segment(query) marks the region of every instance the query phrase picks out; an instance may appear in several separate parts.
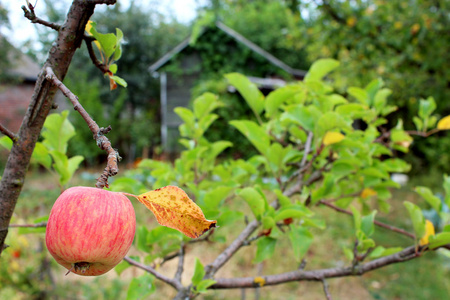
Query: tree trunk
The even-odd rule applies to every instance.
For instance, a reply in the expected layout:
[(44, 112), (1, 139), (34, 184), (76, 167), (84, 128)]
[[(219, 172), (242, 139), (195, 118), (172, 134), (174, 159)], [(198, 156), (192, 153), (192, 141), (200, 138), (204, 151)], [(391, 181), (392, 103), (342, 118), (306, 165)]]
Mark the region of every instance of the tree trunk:
[[(76, 49), (80, 47), (83, 39), (86, 24), (93, 13), (95, 6), (100, 1), (87, 1), (75, 0), (72, 4), (65, 21), (59, 30), (57, 39), (50, 50), (48, 58), (38, 78), (30, 104), (9, 155), (0, 184), (0, 255), (4, 247), (4, 242), (8, 232), (8, 227), (25, 179), (26, 173), (28, 169), (32, 153), (43, 126), (45, 120), (53, 104), (53, 100), (57, 89), (58, 88), (45, 79), (45, 67), (51, 67), (58, 78), (62, 81), (66, 74)], [(112, 4), (116, 1), (109, 1), (108, 4)]]

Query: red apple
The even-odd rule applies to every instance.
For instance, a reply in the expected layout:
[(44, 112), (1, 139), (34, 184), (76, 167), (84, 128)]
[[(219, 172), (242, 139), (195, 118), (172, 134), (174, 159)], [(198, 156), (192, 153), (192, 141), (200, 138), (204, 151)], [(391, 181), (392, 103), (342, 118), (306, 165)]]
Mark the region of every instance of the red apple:
[(134, 209), (128, 198), (121, 193), (113, 192), (97, 188), (83, 187), (72, 187), (63, 192), (56, 201), (50, 213), (46, 231), (46, 244), (49, 251), (58, 263), (74, 273), (86, 276), (94, 276), (103, 274), (110, 270), (120, 262), (126, 254), (131, 246), (135, 233), (136, 222)]

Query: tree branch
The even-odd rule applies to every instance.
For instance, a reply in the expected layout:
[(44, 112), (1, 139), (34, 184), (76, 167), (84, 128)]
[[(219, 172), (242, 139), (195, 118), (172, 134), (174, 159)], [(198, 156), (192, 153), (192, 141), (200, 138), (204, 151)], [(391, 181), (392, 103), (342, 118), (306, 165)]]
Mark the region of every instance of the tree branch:
[(10, 138), (13, 142), (13, 143), (17, 141), (18, 139), (16, 135), (8, 129), (5, 127), (0, 123), (0, 132), (4, 134), (6, 136)]
[[(274, 275), (262, 276), (265, 282), (264, 286), (276, 285), (289, 282), (298, 281), (323, 281), (324, 279), (349, 276), (360, 276), (370, 271), (395, 263), (404, 262), (416, 258), (420, 256), (420, 250), (424, 250), (426, 246), (419, 249), (419, 252), (416, 251), (416, 246), (411, 246), (401, 251), (391, 255), (384, 257), (359, 265), (354, 268), (350, 267), (325, 269), (309, 271), (298, 270)], [(213, 289), (247, 288), (255, 288), (260, 286), (253, 277), (245, 277), (243, 278), (214, 278), (217, 282), (209, 288)]]
[(174, 278), (174, 280), (180, 283), (181, 285), (181, 277), (183, 272), (184, 266), (185, 250), (185, 246), (183, 245), (181, 245), (179, 253), (179, 257), (177, 269)]
[(45, 227), (47, 226), (47, 222), (39, 222), (41, 223), (31, 224), (10, 224), (9, 227), (12, 228), (36, 228)]
[(176, 290), (180, 290), (183, 289), (181, 282), (179, 282), (174, 279), (169, 278), (159, 273), (154, 269), (149, 266), (140, 263), (134, 260), (127, 256), (126, 255), (123, 259), (132, 265), (137, 267), (151, 274), (157, 278), (158, 279), (170, 285), (176, 289)]
[(118, 172), (118, 167), (117, 163), (120, 158), (117, 150), (113, 149), (109, 140), (105, 136), (111, 129), (110, 125), (106, 128), (100, 128), (97, 124), (89, 115), (80, 103), (77, 96), (72, 93), (56, 76), (51, 68), (47, 66), (46, 70), (46, 78), (59, 88), (62, 92), (72, 103), (75, 110), (79, 112), (88, 125), (99, 148), (106, 151), (108, 155), (107, 165), (104, 171), (97, 180), (96, 187), (99, 188), (108, 187), (108, 177), (115, 176)]
[[(400, 228), (375, 220), (374, 219), (374, 224), (378, 226), (404, 235), (410, 238), (415, 239), (415, 235), (408, 232)], [(321, 199), (318, 203), (329, 207), (339, 212), (344, 213), (348, 215), (353, 216), (353, 213), (351, 212), (336, 206), (326, 201), (322, 200)]]
[(23, 6), (21, 7), (24, 12), (24, 16), (28, 19), (33, 23), (40, 24), (55, 30), (58, 31), (59, 31), (61, 27), (62, 26), (56, 23), (50, 22), (49, 22), (39, 18), (35, 15), (34, 8), (33, 10), (31, 6), (29, 11), (25, 6)]
[[(250, 223), (246, 227), (232, 243), (210, 264), (205, 268), (206, 271), (205, 278), (212, 278), (217, 271), (237, 252), (240, 248), (248, 242), (248, 239), (253, 232), (259, 227), (260, 223), (256, 219)], [(297, 183), (284, 193), (288, 197), (300, 191), (300, 187), (298, 183)], [(276, 209), (280, 206), (277, 200), (270, 204)]]
[(322, 281), (324, 292), (326, 296), (327, 300), (332, 300), (332, 299), (331, 295), (329, 291), (328, 284), (325, 279), (322, 279)]
[(91, 37), (87, 36), (85, 36), (84, 40), (85, 40), (88, 52), (92, 62), (102, 73), (103, 74), (107, 73), (109, 70), (107, 66), (99, 61), (96, 56), (94, 50), (92, 46), (92, 42), (95, 40)]

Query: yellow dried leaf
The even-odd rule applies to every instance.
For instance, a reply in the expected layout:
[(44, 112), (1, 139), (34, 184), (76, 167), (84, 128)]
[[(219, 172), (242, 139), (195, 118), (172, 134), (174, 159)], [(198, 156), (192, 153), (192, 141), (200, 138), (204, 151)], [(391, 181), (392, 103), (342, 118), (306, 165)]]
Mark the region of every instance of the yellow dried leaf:
[(265, 279), (261, 277), (255, 277), (254, 279), (254, 283), (258, 284), (260, 287), (264, 286), (265, 283)]
[(159, 224), (175, 229), (192, 238), (196, 238), (200, 236), (211, 228), (216, 227), (216, 221), (206, 220), (201, 208), (195, 204), (183, 190), (175, 186), (167, 186), (162, 188), (145, 193), (137, 196), (137, 199), (153, 212)]
[(450, 130), (450, 115), (448, 115), (440, 120), (437, 125), (437, 129), (442, 130)]
[(371, 196), (377, 195), (377, 192), (374, 190), (370, 188), (364, 188), (360, 195), (362, 199), (363, 198), (367, 198)]
[(323, 140), (323, 144), (326, 146), (337, 143), (343, 140), (345, 137), (344, 135), (338, 132), (327, 132), (324, 137)]
[(429, 236), (434, 235), (435, 235), (435, 229), (433, 223), (427, 219), (425, 225), (425, 232), (424, 236), (420, 239), (419, 244), (421, 246), (425, 245), (429, 243)]

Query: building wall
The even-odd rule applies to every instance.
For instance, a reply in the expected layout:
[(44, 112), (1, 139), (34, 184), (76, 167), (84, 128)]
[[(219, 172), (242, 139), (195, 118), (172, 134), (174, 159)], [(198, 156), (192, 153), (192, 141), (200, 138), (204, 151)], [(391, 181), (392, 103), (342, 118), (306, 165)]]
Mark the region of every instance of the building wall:
[(182, 123), (182, 121), (174, 111), (176, 107), (189, 107), (191, 103), (191, 88), (196, 84), (199, 77), (199, 72), (192, 72), (192, 67), (198, 65), (199, 59), (198, 55), (193, 54), (183, 58), (179, 65), (181, 72), (173, 73), (175, 72), (167, 72), (166, 83), (166, 105), (161, 105), (162, 109), (166, 109), (162, 113), (164, 117), (162, 121), (162, 126), (166, 128), (166, 137), (162, 139), (166, 141), (163, 146), (165, 151), (170, 153), (179, 152), (182, 148), (178, 141), (180, 137), (178, 128)]
[(30, 84), (24, 83), (25, 84), (9, 85), (0, 85), (0, 120), (4, 126), (13, 132), (17, 133), (20, 127), (23, 118), (25, 114), (33, 94), (34, 88), (34, 84)]

